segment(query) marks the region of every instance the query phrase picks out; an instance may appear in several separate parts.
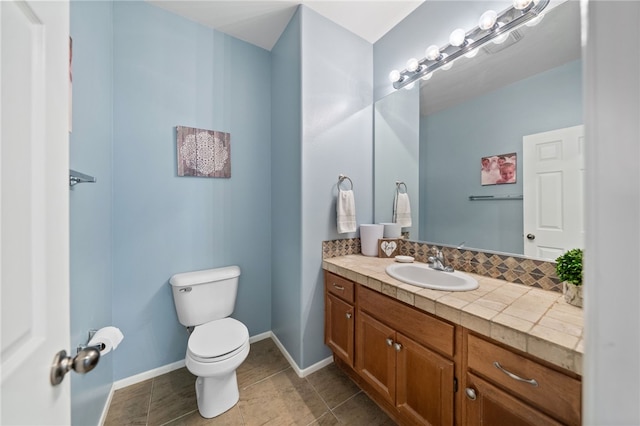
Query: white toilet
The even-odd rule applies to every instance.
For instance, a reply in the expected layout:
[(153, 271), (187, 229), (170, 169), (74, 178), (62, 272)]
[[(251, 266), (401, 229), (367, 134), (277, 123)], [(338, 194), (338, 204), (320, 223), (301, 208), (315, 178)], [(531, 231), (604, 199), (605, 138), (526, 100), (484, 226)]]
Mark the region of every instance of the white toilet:
[(236, 370), (246, 358), (249, 352), (249, 334), (246, 325), (228, 316), (233, 312), (237, 293), (240, 269), (237, 265), (220, 268), (176, 274), (171, 277), (170, 281), (179, 322), (188, 327), (195, 327), (189, 338), (185, 360), (187, 369), (197, 377), (196, 384), (197, 406), (202, 417), (209, 418), (216, 417), (233, 407), (239, 399), (239, 394), (236, 377)]

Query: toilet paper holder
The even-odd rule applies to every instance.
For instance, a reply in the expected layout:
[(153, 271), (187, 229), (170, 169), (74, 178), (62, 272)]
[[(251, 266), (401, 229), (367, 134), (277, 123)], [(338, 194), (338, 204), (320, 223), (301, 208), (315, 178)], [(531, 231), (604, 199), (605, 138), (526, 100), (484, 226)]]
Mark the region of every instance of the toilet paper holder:
[(90, 345), (88, 344), (97, 332), (97, 329), (90, 329), (88, 332), (88, 336), (87, 343), (83, 344), (79, 344), (77, 347), (77, 353), (78, 353), (83, 350), (89, 348), (94, 348), (100, 351), (104, 350), (106, 346), (104, 343), (99, 343), (94, 345)]

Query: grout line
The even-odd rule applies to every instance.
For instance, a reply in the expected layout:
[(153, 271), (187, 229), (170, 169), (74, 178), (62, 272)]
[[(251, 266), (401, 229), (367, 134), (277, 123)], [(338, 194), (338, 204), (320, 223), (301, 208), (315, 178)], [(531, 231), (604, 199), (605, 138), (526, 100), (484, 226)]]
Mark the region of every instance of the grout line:
[(285, 371), (290, 370), (294, 370), (289, 366), (261, 379), (257, 381), (247, 385), (242, 388), (242, 390), (245, 390), (256, 385), (265, 381)]
[(177, 417), (167, 421), (159, 426), (163, 426), (173, 422), (177, 420), (187, 416), (195, 412), (197, 412), (197, 409), (196, 409), (183, 414)]
[(150, 392), (149, 393), (148, 410), (147, 408), (146, 423), (145, 421), (146, 426), (149, 426), (149, 420), (151, 408), (152, 403), (151, 405), (152, 400), (154, 387), (155, 381), (155, 379), (152, 379)]

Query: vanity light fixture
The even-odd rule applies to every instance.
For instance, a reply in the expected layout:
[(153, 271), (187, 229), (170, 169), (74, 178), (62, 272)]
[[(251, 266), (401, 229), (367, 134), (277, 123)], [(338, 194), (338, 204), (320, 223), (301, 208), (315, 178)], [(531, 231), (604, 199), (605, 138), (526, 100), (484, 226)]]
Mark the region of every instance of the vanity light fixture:
[(473, 58), (477, 53), (479, 48), (491, 41), (495, 43), (501, 43), (506, 40), (510, 31), (525, 24), (532, 26), (542, 18), (541, 14), (551, 0), (513, 0), (513, 5), (499, 13), (492, 10), (487, 11), (481, 15), (478, 26), (467, 32), (460, 28), (453, 31), (450, 36), (448, 44), (441, 48), (436, 45), (430, 45), (425, 51), (425, 57), (420, 60), (413, 58), (409, 59), (404, 70), (394, 70), (390, 72), (389, 77), (395, 89), (403, 88), (419, 79), (428, 80), (434, 71), (441, 68), (445, 70), (451, 68), (453, 61), (462, 56)]

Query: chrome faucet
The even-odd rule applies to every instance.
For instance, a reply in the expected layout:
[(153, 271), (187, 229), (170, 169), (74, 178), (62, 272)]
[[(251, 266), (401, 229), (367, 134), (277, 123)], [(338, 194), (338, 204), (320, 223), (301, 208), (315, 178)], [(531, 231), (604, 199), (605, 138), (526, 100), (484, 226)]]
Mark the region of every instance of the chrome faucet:
[(436, 270), (447, 272), (454, 272), (454, 268), (449, 265), (447, 265), (443, 255), (442, 251), (434, 249), (435, 253), (435, 256), (430, 256), (428, 259), (430, 267)]

